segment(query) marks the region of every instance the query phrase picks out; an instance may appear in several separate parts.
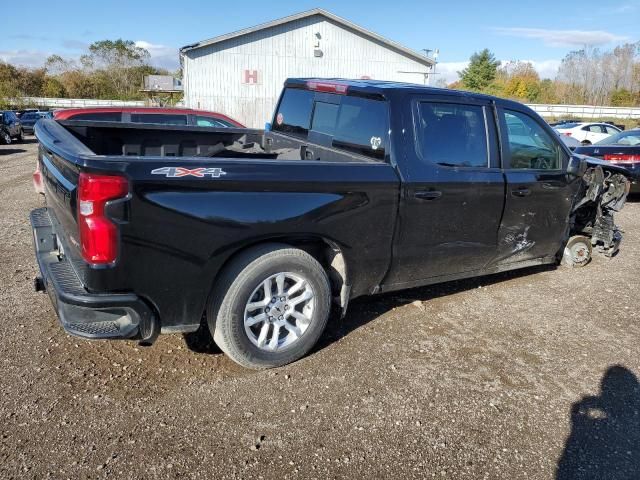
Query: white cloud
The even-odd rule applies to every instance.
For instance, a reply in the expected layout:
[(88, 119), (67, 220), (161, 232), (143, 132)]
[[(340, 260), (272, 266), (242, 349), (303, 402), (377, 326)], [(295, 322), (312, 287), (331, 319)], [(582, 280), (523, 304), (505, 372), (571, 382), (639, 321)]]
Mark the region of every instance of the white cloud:
[(541, 79), (546, 79), (544, 78), (553, 79), (556, 77), (561, 60), (552, 59), (550, 60), (535, 61), (531, 60), (523, 60), (532, 64), (535, 69), (538, 73)]
[(513, 28), (494, 28), (493, 31), (502, 35), (542, 40), (545, 45), (556, 47), (579, 46), (577, 47), (602, 45), (609, 43), (627, 41), (628, 37), (617, 35), (609, 32), (596, 30), (554, 30), (535, 28), (525, 28), (515, 27)]
[(142, 40), (135, 41), (136, 46), (146, 49), (150, 54), (151, 58), (150, 62), (154, 66), (167, 69), (171, 71), (176, 70), (179, 66), (178, 49), (159, 44), (155, 44)]
[(448, 84), (458, 80), (458, 76), (457, 72), (462, 70), (467, 67), (469, 61), (464, 61), (462, 62), (442, 62), (437, 64), (436, 69), (437, 74), (433, 80), (431, 84), (444, 80)]
[[(440, 73), (434, 77), (436, 77), (432, 82), (432, 86), (442, 79), (448, 84), (452, 83), (459, 79), (457, 72), (461, 71), (466, 68), (469, 62), (467, 60), (462, 62), (443, 62), (437, 64), (436, 71)], [(523, 62), (531, 63), (539, 75), (541, 79), (549, 78), (550, 79), (554, 79), (562, 60), (550, 59), (541, 61), (529, 60), (520, 60)], [(507, 63), (507, 60), (500, 61), (503, 65)]]
[(34, 68), (39, 68), (43, 66), (47, 57), (52, 53), (43, 51), (19, 49), (21, 50), (0, 50), (0, 60), (11, 64), (15, 66)]
[[(33, 68), (39, 68), (43, 66), (46, 60), (51, 54), (57, 52), (48, 51), (21, 49), (16, 50), (0, 50), (0, 60), (19, 66)], [(179, 67), (178, 49), (141, 40), (134, 43), (138, 46), (144, 48), (151, 54), (150, 63), (155, 66), (173, 71)], [(79, 56), (78, 52), (87, 48), (88, 44), (80, 41), (68, 39), (62, 39), (62, 46), (67, 50), (76, 52), (60, 53), (66, 58), (77, 60)]]

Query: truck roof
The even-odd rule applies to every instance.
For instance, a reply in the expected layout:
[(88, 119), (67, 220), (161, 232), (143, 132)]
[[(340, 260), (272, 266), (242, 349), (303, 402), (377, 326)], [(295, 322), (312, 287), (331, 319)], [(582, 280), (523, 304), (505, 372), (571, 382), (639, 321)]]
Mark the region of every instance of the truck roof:
[(516, 103), (511, 101), (489, 95), (467, 91), (450, 89), (410, 83), (369, 79), (320, 78), (290, 78), (285, 81), (285, 86), (310, 89), (328, 92), (341, 93), (345, 93), (348, 91), (356, 91), (361, 93), (385, 96), (386, 93), (393, 91), (399, 91), (437, 95), (443, 95), (484, 99), (498, 100), (504, 103)]

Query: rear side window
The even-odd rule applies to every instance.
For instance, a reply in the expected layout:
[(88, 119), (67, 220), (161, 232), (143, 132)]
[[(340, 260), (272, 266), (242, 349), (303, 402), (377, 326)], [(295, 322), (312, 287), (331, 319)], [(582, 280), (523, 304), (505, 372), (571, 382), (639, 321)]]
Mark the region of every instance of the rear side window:
[(299, 136), (306, 136), (310, 127), (311, 114), (313, 106), (314, 92), (306, 90), (290, 88), (286, 88), (284, 92), (272, 126), (272, 130)]
[(383, 160), (388, 148), (388, 103), (384, 101), (352, 96), (344, 96), (341, 102), (335, 119), (332, 146), (341, 149), (373, 158)]
[(131, 122), (136, 123), (148, 123), (170, 125), (187, 125), (187, 115), (164, 114), (136, 113), (131, 113)]
[(483, 106), (446, 103), (421, 102), (419, 106), (418, 125), (418, 147), (422, 158), (430, 162), (446, 166), (467, 167), (489, 167), (489, 154), (485, 116)]
[(79, 120), (102, 121), (109, 121), (118, 122), (122, 120), (122, 114), (119, 112), (95, 112), (93, 113), (81, 113), (70, 116), (68, 120)]

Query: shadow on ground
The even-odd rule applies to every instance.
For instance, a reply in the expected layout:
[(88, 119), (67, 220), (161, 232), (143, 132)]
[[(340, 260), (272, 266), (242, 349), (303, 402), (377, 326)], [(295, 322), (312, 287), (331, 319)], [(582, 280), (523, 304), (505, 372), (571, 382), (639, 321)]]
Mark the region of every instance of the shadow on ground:
[[(340, 319), (340, 313), (336, 308), (333, 312), (326, 329), (311, 353), (318, 351), (323, 349), (392, 309), (417, 301), (425, 301), (497, 283), (511, 279), (521, 277), (555, 269), (556, 265), (542, 265), (518, 270), (450, 282), (373, 296), (359, 298), (350, 302), (346, 318)], [(186, 346), (195, 353), (216, 354), (222, 353), (212, 338), (206, 323), (206, 319), (203, 319), (203, 324), (198, 331), (184, 335)]]
[(2, 148), (4, 149), (0, 149), (0, 156), (4, 155), (8, 155), (22, 153), (26, 152), (26, 150), (25, 149), (15, 148)]
[(601, 479), (616, 480), (640, 478), (640, 384), (633, 372), (622, 366), (617, 365), (608, 368), (601, 381), (601, 390), (599, 396), (588, 396), (573, 405), (571, 411), (571, 433), (567, 440), (563, 454), (559, 461), (555, 480), (572, 480)]

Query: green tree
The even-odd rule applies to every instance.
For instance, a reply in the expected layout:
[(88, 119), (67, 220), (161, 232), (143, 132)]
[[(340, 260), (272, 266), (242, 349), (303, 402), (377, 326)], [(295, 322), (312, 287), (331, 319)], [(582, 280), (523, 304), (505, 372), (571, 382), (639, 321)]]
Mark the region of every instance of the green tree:
[(55, 98), (63, 98), (67, 95), (64, 87), (62, 83), (58, 79), (54, 77), (47, 77), (44, 84), (42, 93), (44, 97)]
[(104, 72), (112, 85), (111, 89), (102, 81), (99, 90), (104, 91), (110, 91), (110, 95), (116, 94), (116, 98), (128, 98), (135, 97), (141, 85), (142, 78), (139, 74), (141, 68), (148, 67), (150, 55), (146, 49), (136, 46), (133, 41), (119, 39), (115, 40), (104, 40), (95, 42), (89, 46), (89, 53), (82, 56), (80, 60), (85, 69), (97, 72)]
[(612, 92), (610, 101), (612, 106), (616, 106), (627, 107), (634, 106), (637, 100), (632, 92), (626, 89), (617, 89)]
[(467, 68), (458, 73), (464, 87), (470, 90), (477, 91), (482, 91), (490, 85), (496, 77), (498, 68), (500, 66), (500, 62), (496, 60), (494, 55), (486, 48), (481, 51), (474, 53), (470, 58), (470, 63)]

